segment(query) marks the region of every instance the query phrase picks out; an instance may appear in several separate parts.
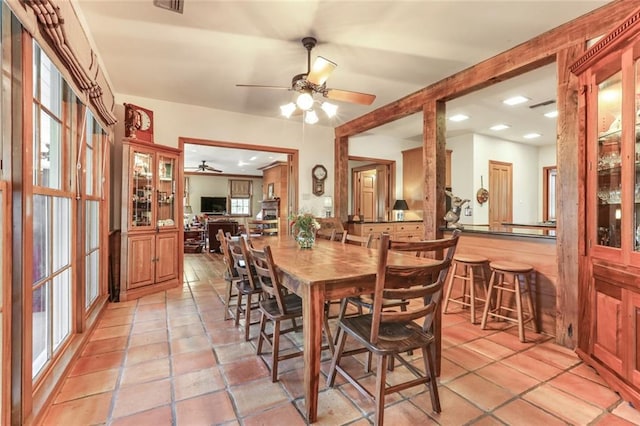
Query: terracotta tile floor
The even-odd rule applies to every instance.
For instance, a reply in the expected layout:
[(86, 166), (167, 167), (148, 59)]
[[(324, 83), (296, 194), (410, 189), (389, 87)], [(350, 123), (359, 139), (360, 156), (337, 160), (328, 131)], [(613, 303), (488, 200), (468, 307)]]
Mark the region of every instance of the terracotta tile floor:
[[(296, 358), (280, 362), (280, 382), (271, 384), (269, 371), (262, 359), (255, 355), (257, 325), (251, 327), (251, 342), (244, 342), (241, 325), (235, 328), (232, 320), (224, 321), (221, 299), (225, 284), (221, 277), (221, 260), (201, 254), (186, 254), (184, 284), (182, 288), (128, 302), (109, 305), (81, 356), (75, 363), (43, 419), (46, 425), (237, 425), (305, 425), (302, 415), (302, 358)], [(427, 388), (415, 388), (387, 397), (385, 420), (388, 425), (512, 425), (625, 425), (640, 424), (640, 414), (607, 387), (591, 368), (581, 363), (573, 352), (552, 343), (550, 338), (527, 331), (528, 344), (519, 343), (514, 327), (503, 330), (499, 327), (485, 331), (469, 323), (468, 312), (459, 311), (444, 316), (442, 373), (439, 379), (442, 414), (432, 413)], [(370, 425), (374, 405), (338, 377), (336, 389), (327, 388), (323, 377), (319, 397), (319, 425)], [(360, 355), (347, 363), (352, 371), (363, 371), (364, 356)], [(393, 383), (394, 375), (406, 374), (406, 368), (398, 366), (387, 378)], [(302, 342), (299, 334), (282, 346), (291, 347)], [(322, 367), (323, 375), (328, 371), (328, 352)], [(371, 386), (375, 382), (374, 375), (365, 379)]]

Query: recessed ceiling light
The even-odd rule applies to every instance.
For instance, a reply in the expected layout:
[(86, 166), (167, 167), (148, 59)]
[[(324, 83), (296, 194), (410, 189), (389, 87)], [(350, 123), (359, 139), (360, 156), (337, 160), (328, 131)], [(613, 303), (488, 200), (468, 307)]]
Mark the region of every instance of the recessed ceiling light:
[(257, 156), (253, 156), (248, 160), (251, 161), (255, 161), (257, 158)]
[(511, 127), (510, 125), (504, 124), (498, 124), (491, 127), (490, 128), (491, 130), (498, 131), (507, 129)]
[(504, 103), (511, 106), (523, 103), (529, 101), (530, 99), (526, 97), (519, 95), (507, 99), (502, 102)]
[(523, 135), (523, 138), (528, 139), (532, 139), (537, 138), (541, 136), (541, 134), (533, 132), (534, 133), (530, 133)]
[(543, 114), (545, 115), (543, 116), (550, 118), (554, 118), (558, 116), (558, 112), (557, 110), (553, 110)]
[(449, 118), (450, 121), (458, 122), (463, 121), (469, 119), (469, 116), (462, 114), (457, 114), (450, 117)]

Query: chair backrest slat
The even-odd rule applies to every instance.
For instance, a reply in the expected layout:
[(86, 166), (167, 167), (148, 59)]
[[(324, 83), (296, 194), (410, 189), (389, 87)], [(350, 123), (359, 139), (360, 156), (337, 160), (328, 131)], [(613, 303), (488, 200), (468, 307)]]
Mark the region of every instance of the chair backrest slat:
[(225, 279), (231, 280), (239, 276), (237, 271), (234, 266), (234, 261), (230, 253), (227, 239), (222, 229), (218, 229), (216, 236), (217, 240), (220, 242), (220, 246), (222, 251), (223, 259), (226, 269), (226, 275)]
[[(431, 331), (434, 313), (440, 300), (445, 279), (459, 239), (460, 230), (455, 230), (451, 238), (429, 241), (391, 241), (388, 233), (381, 234), (374, 302), (372, 312), (372, 322), (370, 339), (373, 343), (378, 342), (381, 322), (407, 322), (423, 318), (423, 330), (427, 332)], [(409, 253), (414, 251), (419, 256), (425, 257), (430, 253), (446, 250), (443, 260), (435, 260), (431, 263), (414, 266), (404, 266), (388, 264), (388, 256), (389, 250), (398, 250)], [(382, 311), (383, 301), (385, 299), (401, 299), (408, 302), (406, 312)]]
[(266, 245), (260, 250), (253, 248), (249, 249), (253, 266), (255, 267), (256, 276), (259, 281), (263, 291), (276, 300), (278, 306), (281, 314), (285, 315), (288, 313), (284, 299), (287, 290), (281, 284), (278, 277), (270, 246)]
[(331, 241), (336, 241), (336, 229), (321, 229), (323, 228), (316, 230), (315, 237), (317, 239), (325, 239)]
[(367, 248), (371, 248), (372, 238), (372, 234), (368, 234), (367, 236), (361, 236), (353, 234), (348, 234), (348, 232), (344, 230), (342, 237), (342, 243), (348, 243), (353, 244), (360, 245)]

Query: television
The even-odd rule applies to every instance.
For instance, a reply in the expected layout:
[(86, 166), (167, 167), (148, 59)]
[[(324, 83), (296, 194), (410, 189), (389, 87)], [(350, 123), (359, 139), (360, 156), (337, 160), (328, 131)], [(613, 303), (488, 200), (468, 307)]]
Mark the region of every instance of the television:
[(214, 214), (225, 214), (227, 210), (227, 197), (206, 197), (201, 197), (201, 202), (200, 209), (201, 213)]

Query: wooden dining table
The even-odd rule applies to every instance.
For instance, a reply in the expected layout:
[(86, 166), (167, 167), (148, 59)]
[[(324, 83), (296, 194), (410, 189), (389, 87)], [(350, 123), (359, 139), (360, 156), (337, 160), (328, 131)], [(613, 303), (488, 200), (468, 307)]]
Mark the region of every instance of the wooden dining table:
[[(325, 240), (317, 240), (312, 249), (300, 249), (292, 236), (262, 237), (257, 245), (270, 245), (282, 284), (302, 298), (303, 308), (304, 376), (305, 415), (309, 424), (317, 421), (318, 400), (322, 338), (322, 330), (325, 312), (324, 307), (325, 300), (334, 300), (373, 292), (375, 285), (378, 257), (378, 249), (369, 249), (364, 247)], [(409, 266), (434, 262), (434, 260), (395, 252), (389, 252), (388, 263)], [(436, 338), (436, 365), (440, 365), (440, 337)], [(440, 333), (440, 321), (436, 317), (434, 333)]]

